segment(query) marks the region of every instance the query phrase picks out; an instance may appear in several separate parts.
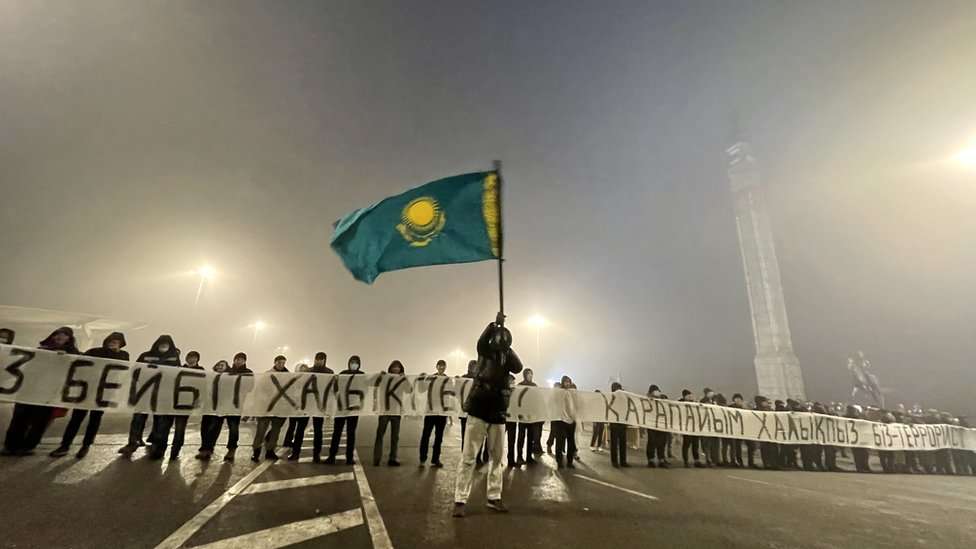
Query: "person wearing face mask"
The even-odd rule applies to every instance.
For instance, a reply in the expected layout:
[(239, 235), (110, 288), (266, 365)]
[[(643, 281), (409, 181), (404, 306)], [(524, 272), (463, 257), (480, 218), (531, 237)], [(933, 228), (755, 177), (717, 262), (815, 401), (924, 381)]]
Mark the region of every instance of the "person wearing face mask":
[[(526, 464), (531, 465), (537, 464), (534, 455), (539, 449), (539, 440), (543, 423), (537, 422), (519, 422), (516, 444), (517, 448), (516, 465)], [(534, 372), (529, 368), (524, 368), (522, 372), (523, 376), (523, 380), (517, 385), (521, 386), (534, 387), (538, 386), (533, 380)], [(523, 461), (523, 454), (525, 458)]]
[(15, 334), (14, 330), (7, 328), (0, 328), (0, 344), (9, 345), (13, 344)]
[[(284, 424), (284, 417), (263, 416), (258, 419), (255, 433), (251, 460), (254, 462), (259, 462), (261, 458), (262, 447), (264, 450), (264, 455), (265, 459), (273, 461), (280, 459), (276, 453), (276, 449), (281, 429)], [(287, 358), (281, 354), (275, 357), (273, 366), (271, 372), (283, 373), (288, 372), (286, 365)]]
[[(59, 447), (50, 453), (50, 457), (61, 457), (66, 455), (85, 418), (88, 417), (88, 424), (84, 435), (81, 449), (76, 454), (76, 459), (82, 459), (87, 455), (100, 427), (103, 412), (99, 410), (90, 411), (82, 409), (74, 409), (71, 414), (70, 420), (64, 431)], [(83, 354), (87, 356), (122, 361), (129, 361), (129, 355), (126, 351), (122, 350), (126, 343), (124, 336), (121, 332), (114, 332), (103, 340), (102, 346), (90, 349)]]
[[(4, 443), (4, 447), (0, 455), (11, 455), (24, 456), (33, 454), (34, 450), (41, 440), (54, 415), (54, 407), (16, 403), (7, 431)], [(68, 327), (60, 327), (39, 343), (39, 349), (69, 354), (79, 354), (72, 329)]]
[[(297, 418), (296, 425), (292, 441), (291, 452), (288, 458), (289, 461), (296, 461), (300, 459), (300, 455), (302, 451), (306, 429), (310, 418), (306, 416)], [(313, 463), (321, 463), (321, 454), (323, 443), (324, 417), (316, 416), (311, 418), (313, 429)], [(318, 374), (334, 374), (333, 370), (327, 367), (327, 354), (321, 351), (316, 353), (312, 367), (309, 369), (309, 373)], [(324, 385), (320, 381), (319, 386)]]
[[(379, 467), (383, 452), (383, 440), (388, 425), (391, 433), (390, 440), (390, 449), (389, 458), (387, 462), (387, 466), (401, 466), (397, 459), (397, 453), (401, 419), (401, 415), (379, 415), (373, 453), (373, 465)], [(388, 368), (387, 373), (393, 376), (402, 377), (405, 372), (402, 363), (398, 360), (394, 360)], [(398, 396), (405, 390), (409, 383), (404, 383), (395, 386), (399, 392)]]
[[(669, 464), (666, 458), (667, 433), (663, 431), (648, 429), (647, 434), (647, 444), (646, 448), (647, 466), (652, 467), (668, 468)], [(650, 385), (648, 391), (647, 396), (653, 399), (661, 399), (663, 395), (657, 385)], [(654, 463), (656, 458), (657, 464)]]
[[(326, 464), (335, 464), (335, 460), (344, 427), (346, 431), (346, 465), (355, 465), (354, 455), (358, 422), (358, 416), (349, 416), (347, 417), (336, 417), (334, 421), (334, 429), (332, 434), (330, 447), (329, 456), (325, 461)], [(361, 360), (359, 356), (353, 354), (348, 361), (348, 365), (347, 369), (340, 372), (340, 375), (361, 375), (364, 373), (361, 369)]]
[[(201, 422), (200, 430), (201, 436), (201, 446), (195, 458), (199, 460), (207, 460), (211, 459), (215, 446), (224, 422), (224, 417), (215, 415), (203, 415)], [(226, 360), (219, 360), (212, 368), (213, 372), (220, 374), (226, 374), (230, 367)]]
[[(170, 456), (170, 460), (178, 460), (185, 440), (185, 432), (189, 415), (165, 415), (156, 417), (153, 427), (152, 442), (148, 454), (150, 459), (158, 460), (164, 457), (168, 442), (170, 429), (174, 431)], [(181, 367), (198, 370), (204, 370), (199, 364), (200, 356), (197, 351), (189, 351), (186, 356), (186, 363)]]
[[(153, 365), (180, 367), (180, 351), (175, 345), (171, 336), (167, 335), (160, 335), (149, 350), (139, 355), (136, 362)], [(146, 413), (134, 413), (130, 425), (128, 444), (120, 449), (118, 453), (126, 457), (131, 456), (139, 446), (145, 446), (143, 439), (143, 434), (148, 417)], [(150, 432), (155, 432), (155, 426)]]
[(463, 408), (468, 415), (468, 426), (465, 436), (465, 449), (459, 462), (455, 491), (454, 518), (465, 517), (465, 507), (471, 490), (476, 459), (483, 442), (487, 443), (490, 461), (487, 477), (487, 506), (497, 512), (507, 512), (507, 508), (501, 500), (503, 473), (502, 465), (504, 424), (511, 394), (507, 376), (522, 372), (522, 363), (512, 348), (512, 335), (504, 326), (504, 316), (500, 311), (494, 322), (489, 324), (479, 338), (477, 345), (478, 357), (478, 370), (471, 390), (466, 397)]
[[(443, 467), (440, 458), (444, 429), (445, 430), (447, 422), (447, 417), (442, 415), (425, 415), (424, 420), (419, 450), (420, 466), (424, 466), (427, 459), (431, 432), (434, 431), (434, 442), (432, 456), (432, 466), (439, 468)], [(435, 366), (436, 370), (435, 377), (446, 377), (446, 361), (442, 360), (438, 360)]]

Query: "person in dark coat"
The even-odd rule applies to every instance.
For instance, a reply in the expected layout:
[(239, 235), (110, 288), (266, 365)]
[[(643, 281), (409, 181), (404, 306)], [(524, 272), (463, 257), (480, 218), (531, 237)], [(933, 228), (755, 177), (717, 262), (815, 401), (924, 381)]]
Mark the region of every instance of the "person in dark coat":
[[(241, 415), (230, 415), (225, 417), (225, 421), (228, 429), (228, 441), (226, 446), (227, 450), (223, 461), (233, 463), (236, 457), (236, 451), (238, 447)], [(238, 352), (234, 357), (231, 368), (227, 371), (227, 375), (232, 376), (252, 376), (253, 372), (247, 366), (247, 355), (243, 352)]]
[[(285, 417), (267, 416), (258, 417), (254, 438), (252, 445), (252, 455), (251, 460), (254, 462), (259, 462), (261, 458), (262, 448), (264, 451), (264, 458), (273, 461), (277, 461), (279, 457), (276, 452), (277, 444), (280, 436), (280, 432), (285, 420)], [(273, 366), (271, 371), (281, 373), (288, 372), (286, 365), (287, 358), (281, 354), (275, 357)]]
[[(388, 466), (399, 466), (401, 465), (397, 458), (398, 445), (401, 419), (401, 415), (386, 414), (388, 415), (379, 415), (373, 453), (373, 465), (379, 467), (383, 452), (383, 442), (385, 433), (388, 425), (390, 428), (390, 448), (389, 457), (387, 463)], [(403, 376), (405, 372), (403, 365), (399, 360), (395, 360), (388, 366), (387, 374), (398, 376)], [(408, 383), (404, 383), (399, 386), (402, 390), (407, 387)]]
[[(613, 467), (629, 467), (627, 460), (627, 425), (620, 423), (609, 423), (610, 437), (610, 449), (611, 463)], [(622, 390), (623, 386), (618, 382), (611, 383), (611, 393)]]
[[(781, 466), (781, 454), (777, 444), (773, 442), (766, 442), (764, 441), (759, 443), (760, 453), (763, 464), (763, 468), (767, 470), (780, 470)], [(757, 395), (755, 399), (756, 410), (763, 412), (770, 412), (774, 411), (772, 404), (768, 398)]]
[[(430, 447), (430, 437), (432, 430), (434, 433), (434, 439), (431, 465), (438, 468), (443, 467), (440, 459), (443, 436), (447, 423), (447, 416), (441, 415), (425, 415), (419, 449), (420, 466), (425, 466), (428, 455), (428, 451)], [(442, 360), (438, 360), (435, 366), (436, 370), (434, 376), (441, 377), (447, 377), (445, 372), (447, 367), (446, 361)]]
[[(543, 423), (539, 422), (519, 422), (516, 445), (517, 449), (516, 456), (516, 465), (527, 464), (533, 466), (536, 462), (534, 455), (539, 449), (537, 445), (541, 436), (541, 430)], [(517, 386), (537, 387), (533, 379), (533, 371), (529, 368), (524, 368), (522, 372), (523, 379)]]
[[(854, 460), (856, 471), (862, 473), (868, 473), (872, 472), (868, 463), (869, 457), (869, 452), (867, 448), (854, 447), (851, 449)], [(853, 405), (848, 405), (845, 417), (852, 419), (863, 419), (863, 415), (859, 406)]]
[(7, 328), (0, 328), (0, 344), (8, 345), (12, 345), (15, 337), (15, 331), (11, 329)]
[[(728, 439), (730, 443), (730, 449), (729, 464), (733, 467), (740, 468), (744, 467), (742, 453), (743, 441), (740, 439)], [(744, 409), (744, 400), (742, 394), (736, 392), (732, 397), (732, 401), (729, 405), (730, 408), (734, 408), (740, 410)], [(750, 466), (755, 464), (751, 461), (752, 456), (750, 451)]]
[[(177, 367), (181, 366), (180, 357), (180, 351), (175, 345), (171, 336), (167, 335), (160, 335), (149, 350), (139, 355), (135, 362), (152, 365)], [(144, 413), (134, 413), (131, 421), (128, 440), (128, 444), (119, 450), (119, 454), (127, 457), (132, 455), (138, 447), (146, 445), (143, 439), (143, 434), (148, 415)], [(154, 425), (150, 432), (152, 433), (156, 430), (155, 423), (158, 418), (154, 417)]]
[[(294, 443), (294, 436), (300, 417), (289, 417), (288, 420), (286, 432), (284, 439), (283, 446), (292, 450)], [(305, 363), (299, 363), (295, 368), (295, 372), (300, 373), (307, 373), (311, 368)]]
[[(336, 417), (334, 420), (334, 429), (332, 435), (328, 458), (325, 461), (326, 464), (334, 464), (343, 430), (345, 427), (346, 435), (346, 465), (355, 465), (354, 455), (356, 440), (356, 433), (358, 425), (358, 416), (349, 416), (347, 417)], [(340, 375), (361, 375), (365, 373), (361, 370), (361, 360), (359, 356), (354, 355), (349, 358), (347, 365), (347, 369), (340, 372)]]
[[(150, 459), (157, 460), (164, 458), (169, 438), (169, 433), (172, 428), (174, 432), (170, 456), (170, 460), (178, 460), (185, 440), (185, 432), (189, 416), (185, 415), (157, 415), (154, 420), (151, 444), (148, 454)], [(199, 364), (200, 356), (197, 351), (189, 351), (186, 356), (186, 363), (181, 367), (191, 369), (204, 370)]]
[[(201, 436), (201, 445), (195, 459), (207, 461), (211, 459), (215, 446), (224, 422), (224, 417), (217, 415), (203, 415), (201, 422), (200, 430)], [(229, 371), (230, 366), (226, 360), (219, 360), (212, 368), (213, 372), (220, 374), (225, 374)]]
[[(647, 429), (647, 444), (646, 449), (647, 467), (654, 467), (667, 468), (670, 466), (666, 456), (666, 451), (668, 432), (651, 429)], [(661, 399), (665, 398), (658, 385), (650, 385), (648, 389), (647, 396), (653, 399)], [(657, 463), (655, 465), (655, 459), (657, 459)]]
[[(292, 441), (291, 452), (288, 458), (289, 461), (296, 461), (300, 459), (300, 455), (304, 444), (305, 430), (309, 423), (310, 418), (306, 416), (297, 418), (294, 434)], [(323, 443), (324, 417), (320, 416), (311, 417), (313, 428), (313, 463), (321, 463), (321, 454)], [(327, 354), (321, 351), (316, 353), (312, 367), (309, 369), (309, 373), (320, 374), (334, 374), (333, 370), (327, 366)]]
[[(41, 440), (53, 417), (55, 407), (16, 403), (5, 437), (4, 447), (0, 455), (16, 455), (21, 456), (33, 454), (34, 450)], [(75, 355), (79, 354), (72, 329), (68, 327), (60, 327), (54, 331), (38, 345), (43, 350)]]
[[(701, 452), (705, 458), (705, 465), (708, 467), (714, 467), (718, 465), (720, 448), (720, 441), (718, 437), (698, 436)], [(703, 397), (699, 402), (703, 404), (715, 404), (715, 392), (709, 388), (703, 389)]]
[[(558, 429), (557, 428), (557, 421), (550, 421), (550, 429), (546, 444), (546, 453), (552, 455), (553, 453), (552, 449), (556, 439)], [(554, 389), (560, 389), (563, 387), (561, 382), (556, 382), (552, 385)]]
[[(686, 468), (691, 466), (689, 459), (689, 450), (694, 462), (694, 467), (703, 468), (706, 466), (700, 461), (699, 452), (700, 442), (699, 437), (690, 435), (682, 435), (682, 456), (684, 464)], [(695, 402), (692, 392), (685, 388), (682, 392), (682, 396), (679, 402)]]
[(504, 326), (504, 314), (498, 313), (495, 322), (489, 324), (477, 340), (478, 367), (474, 383), (463, 404), (463, 409), (468, 415), (468, 423), (465, 435), (465, 449), (459, 462), (455, 491), (455, 503), (453, 516), (462, 518), (465, 514), (465, 506), (470, 494), (477, 455), (480, 451), (482, 443), (487, 442), (490, 459), (487, 481), (487, 506), (498, 512), (508, 512), (501, 499), (503, 472), (501, 464), (503, 452), (503, 433), (511, 392), (508, 381), (508, 376), (522, 371), (522, 363), (512, 348), (512, 335)]
[[(67, 455), (74, 439), (78, 432), (84, 419), (88, 416), (88, 422), (81, 447), (75, 456), (79, 460), (86, 456), (97, 435), (103, 415), (103, 411), (99, 410), (90, 411), (82, 409), (74, 409), (63, 434), (59, 447), (51, 452), (50, 456), (55, 458)], [(129, 354), (122, 349), (127, 345), (123, 334), (119, 332), (113, 332), (103, 340), (102, 346), (90, 349), (83, 354), (88, 356), (119, 361), (129, 361)]]

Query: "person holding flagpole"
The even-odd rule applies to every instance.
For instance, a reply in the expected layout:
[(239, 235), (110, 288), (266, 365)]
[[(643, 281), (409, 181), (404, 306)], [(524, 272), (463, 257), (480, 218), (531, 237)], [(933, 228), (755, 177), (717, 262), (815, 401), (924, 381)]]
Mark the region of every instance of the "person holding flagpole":
[(507, 512), (507, 508), (501, 500), (503, 481), (502, 457), (506, 415), (512, 390), (509, 381), (509, 376), (522, 371), (522, 363), (512, 348), (512, 333), (504, 327), (504, 315), (499, 312), (496, 321), (488, 325), (478, 341), (478, 367), (471, 391), (463, 404), (463, 409), (468, 415), (462, 458), (459, 463), (455, 491), (454, 517), (465, 517), (465, 507), (470, 494), (477, 455), (483, 442), (487, 441), (487, 447), (490, 458), (487, 479), (487, 507), (498, 512)]

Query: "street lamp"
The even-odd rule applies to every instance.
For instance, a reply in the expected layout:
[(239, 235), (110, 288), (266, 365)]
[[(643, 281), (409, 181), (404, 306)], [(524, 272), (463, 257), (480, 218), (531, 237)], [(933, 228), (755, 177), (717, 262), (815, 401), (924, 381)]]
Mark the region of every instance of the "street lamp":
[(256, 340), (259, 332), (267, 328), (267, 324), (261, 320), (257, 320), (248, 326), (253, 329), (253, 336), (252, 343), (256, 343)]
[(546, 319), (539, 314), (533, 314), (528, 320), (528, 324), (536, 329), (536, 361), (538, 365), (541, 365), (541, 331), (548, 323)]
[(216, 270), (210, 265), (201, 265), (195, 272), (200, 278), (195, 300), (194, 305), (195, 307), (197, 305), (202, 294), (203, 289), (206, 282), (215, 278), (216, 274)]
[(954, 161), (968, 168), (976, 168), (976, 145), (975, 145), (957, 153), (953, 158)]

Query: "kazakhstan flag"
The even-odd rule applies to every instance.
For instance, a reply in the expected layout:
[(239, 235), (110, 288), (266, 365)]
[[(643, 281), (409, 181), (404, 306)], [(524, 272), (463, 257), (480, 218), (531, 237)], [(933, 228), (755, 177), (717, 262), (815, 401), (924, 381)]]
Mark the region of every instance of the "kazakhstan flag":
[(498, 173), (493, 171), (471, 173), (437, 180), (383, 200), (371, 206), (353, 211), (336, 222), (330, 245), (357, 280), (370, 284), (383, 272), (420, 266), (472, 262), (499, 258), (501, 228)]

